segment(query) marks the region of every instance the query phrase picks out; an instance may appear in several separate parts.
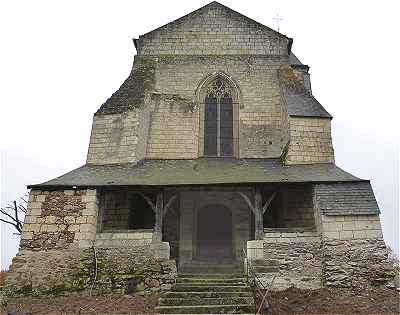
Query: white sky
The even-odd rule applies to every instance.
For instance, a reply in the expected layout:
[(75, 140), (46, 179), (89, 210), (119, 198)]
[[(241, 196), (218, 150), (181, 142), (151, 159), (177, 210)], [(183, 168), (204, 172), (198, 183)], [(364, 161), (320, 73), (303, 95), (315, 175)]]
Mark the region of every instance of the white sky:
[[(0, 1), (0, 89), (1, 205), (24, 194), (26, 185), (41, 182), (53, 178), (84, 164), (86, 156), (93, 113), (120, 85), (130, 72), (135, 50), (132, 39), (207, 4), (210, 1), (153, 1), (10, 1)], [(399, 117), (399, 34), (400, 26), (398, 15), (400, 8), (395, 1), (291, 1), (279, 0), (259, 1), (228, 0), (220, 2), (276, 30), (274, 17), (277, 13), (283, 18), (280, 29), (282, 33), (294, 39), (293, 50), (302, 62), (309, 64), (314, 95), (333, 116), (333, 138), (337, 165), (357, 176), (371, 180), (380, 207), (385, 240), (393, 248), (399, 251), (399, 157), (398, 153)], [(6, 269), (18, 248), (18, 237), (10, 235), (10, 229), (1, 224), (1, 267)]]

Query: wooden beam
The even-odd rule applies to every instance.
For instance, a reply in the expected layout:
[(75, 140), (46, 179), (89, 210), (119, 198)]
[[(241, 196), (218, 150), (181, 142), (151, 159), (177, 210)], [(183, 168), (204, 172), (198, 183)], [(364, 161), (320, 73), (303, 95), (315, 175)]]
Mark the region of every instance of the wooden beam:
[(254, 207), (251, 201), (248, 196), (244, 193), (243, 192), (239, 192), (239, 193), (241, 196), (245, 201), (253, 213), (256, 215)]
[(178, 194), (174, 194), (169, 200), (165, 206), (163, 210), (163, 216), (165, 216), (168, 211), (170, 207), (173, 203), (178, 197)]
[(263, 219), (262, 195), (261, 192), (259, 188), (256, 188), (254, 198), (254, 203), (255, 223), (255, 240), (264, 240)]
[(262, 210), (263, 214), (265, 213), (268, 208), (270, 204), (277, 194), (277, 192), (274, 192), (269, 198), (264, 205)]
[(138, 194), (143, 197), (148, 204), (155, 213), (156, 213), (156, 206), (148, 196), (141, 192), (135, 192)]
[(163, 202), (163, 191), (161, 191), (157, 193), (157, 195), (155, 209), (155, 224), (153, 236), (153, 243), (163, 242), (162, 241), (162, 235), (163, 215), (163, 211), (164, 207)]

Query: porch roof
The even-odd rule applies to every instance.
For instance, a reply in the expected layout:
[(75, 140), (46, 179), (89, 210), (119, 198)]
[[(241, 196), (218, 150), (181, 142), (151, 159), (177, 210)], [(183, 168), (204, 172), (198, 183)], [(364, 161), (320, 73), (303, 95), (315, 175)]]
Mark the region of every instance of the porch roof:
[(228, 184), (263, 183), (302, 182), (357, 182), (362, 180), (344, 171), (335, 165), (326, 163), (316, 164), (284, 166), (279, 159), (245, 159), (223, 158), (202, 158), (191, 160), (144, 160), (136, 164), (100, 165), (85, 165), (54, 179), (40, 184), (27, 186), (30, 188), (61, 187), (129, 186), (166, 186), (189, 185)]

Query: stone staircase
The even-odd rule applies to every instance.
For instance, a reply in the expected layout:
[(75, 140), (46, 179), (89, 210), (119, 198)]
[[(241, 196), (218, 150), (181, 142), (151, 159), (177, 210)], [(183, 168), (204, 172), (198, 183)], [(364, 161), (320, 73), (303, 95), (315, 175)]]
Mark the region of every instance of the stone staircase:
[(181, 273), (178, 277), (177, 282), (170, 291), (163, 294), (159, 299), (159, 305), (154, 311), (163, 314), (215, 314), (228, 313), (237, 314), (254, 312), (254, 300), (250, 288), (247, 284), (243, 274), (237, 273)]

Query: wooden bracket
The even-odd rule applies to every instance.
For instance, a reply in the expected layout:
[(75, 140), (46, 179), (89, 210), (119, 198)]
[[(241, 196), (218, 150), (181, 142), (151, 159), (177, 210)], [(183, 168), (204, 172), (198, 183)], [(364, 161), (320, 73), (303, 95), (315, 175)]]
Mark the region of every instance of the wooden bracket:
[(178, 194), (174, 194), (168, 201), (164, 207), (163, 212), (163, 216), (165, 216), (168, 211), (170, 207), (173, 203), (178, 197)]

